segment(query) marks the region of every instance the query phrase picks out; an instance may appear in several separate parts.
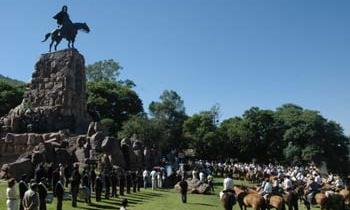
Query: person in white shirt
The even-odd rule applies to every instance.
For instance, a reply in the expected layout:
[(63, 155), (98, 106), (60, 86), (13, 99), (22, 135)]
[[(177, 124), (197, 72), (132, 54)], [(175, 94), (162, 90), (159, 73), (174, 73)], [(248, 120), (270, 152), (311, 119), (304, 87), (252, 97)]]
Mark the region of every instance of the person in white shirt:
[(155, 190), (157, 183), (157, 172), (153, 169), (150, 174), (151, 178), (152, 186), (152, 190)]
[(199, 174), (200, 180), (203, 184), (205, 181), (205, 174), (201, 171)]
[(127, 207), (128, 201), (125, 197), (123, 200), (122, 198), (120, 210), (127, 210), (126, 205)]
[(162, 172), (161, 171), (157, 173), (157, 179), (158, 183), (157, 184), (158, 188), (162, 188)]
[(224, 179), (223, 184), (223, 191), (220, 192), (220, 200), (226, 191), (227, 192), (230, 191), (234, 193), (234, 182), (232, 178), (229, 175)]
[(322, 184), (322, 180), (319, 174), (318, 175), (316, 172), (314, 181), (321, 186)]
[(18, 197), (15, 185), (16, 182), (15, 179), (10, 179), (8, 182), (8, 187), (6, 191), (7, 199), (7, 210), (16, 210), (18, 209), (17, 204)]
[(146, 189), (148, 185), (149, 175), (149, 171), (146, 169), (144, 170), (142, 175), (143, 175), (144, 189)]
[(261, 192), (258, 193), (260, 194), (265, 198), (263, 199), (267, 200), (267, 198), (272, 192), (272, 186), (268, 178), (265, 179), (265, 183), (264, 187)]
[(336, 177), (335, 184), (336, 188), (338, 188), (339, 189), (344, 187), (344, 184), (340, 177)]
[(293, 189), (293, 185), (291, 180), (290, 180), (289, 176), (286, 176), (283, 183), (283, 187), (285, 191), (289, 191)]

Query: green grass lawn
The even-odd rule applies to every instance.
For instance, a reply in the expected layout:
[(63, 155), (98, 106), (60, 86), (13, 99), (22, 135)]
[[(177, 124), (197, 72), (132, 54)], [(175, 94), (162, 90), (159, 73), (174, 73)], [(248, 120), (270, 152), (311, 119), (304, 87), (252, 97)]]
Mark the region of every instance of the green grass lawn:
[[(120, 200), (125, 197), (128, 199), (129, 203), (128, 209), (135, 210), (214, 210), (223, 209), (220, 203), (218, 194), (222, 188), (222, 180), (217, 178), (215, 186), (215, 194), (209, 195), (196, 195), (188, 194), (188, 204), (182, 204), (181, 202), (180, 195), (173, 190), (164, 190), (166, 189), (152, 191), (151, 189), (141, 189), (141, 192), (129, 194), (123, 197), (115, 198), (108, 200), (103, 199), (102, 202), (95, 203), (94, 195), (92, 199), (93, 204), (89, 206), (82, 202), (78, 202), (78, 208), (71, 208), (71, 200), (64, 201), (63, 206), (63, 210), (84, 209), (88, 210), (111, 209), (119, 209), (120, 205)], [(1, 181), (0, 186), (0, 210), (6, 210), (6, 183)], [(56, 210), (56, 202), (55, 198), (53, 203), (47, 205), (49, 210)], [(239, 206), (235, 205), (233, 210), (239, 210)], [(300, 210), (305, 210), (304, 206), (300, 206)], [(236, 181), (235, 184), (241, 184), (241, 181)]]

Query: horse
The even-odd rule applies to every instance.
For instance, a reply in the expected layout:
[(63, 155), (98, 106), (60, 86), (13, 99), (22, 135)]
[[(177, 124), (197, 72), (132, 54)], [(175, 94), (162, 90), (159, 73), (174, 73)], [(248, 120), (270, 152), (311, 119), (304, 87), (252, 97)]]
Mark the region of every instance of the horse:
[[(285, 210), (285, 204), (284, 200), (282, 196), (278, 194), (272, 194), (267, 200), (263, 197), (264, 198), (264, 202), (267, 209), (275, 208), (277, 210)], [(256, 187), (249, 187), (251, 188), (247, 188), (247, 192), (251, 194), (256, 194), (260, 195)]]
[(64, 37), (68, 42), (68, 48), (74, 48), (74, 44), (75, 40), (78, 30), (81, 30), (87, 33), (91, 32), (90, 31), (90, 29), (86, 23), (73, 23), (72, 27), (72, 31), (71, 29), (70, 32), (63, 33), (62, 31), (62, 27), (61, 29), (57, 29), (45, 35), (45, 39), (41, 42), (45, 42), (51, 35), (51, 41), (49, 49), (49, 52), (51, 52), (52, 45), (53, 45), (55, 41), (56, 43), (54, 47), (56, 52), (57, 51), (57, 47)]
[(243, 206), (245, 210), (248, 208), (246, 207), (252, 207), (253, 209), (254, 210), (265, 210), (265, 206), (264, 203), (265, 203), (264, 199), (260, 194), (256, 193), (249, 193), (245, 190), (235, 186), (234, 189), (235, 193), (237, 197), (237, 201), (239, 205), (241, 210), (243, 210)]
[[(345, 204), (343, 196), (337, 193), (331, 194), (327, 196), (325, 192), (319, 192), (315, 194), (314, 198), (316, 205), (319, 205), (321, 210), (345, 210)], [(310, 210), (312, 205), (305, 197), (304, 201), (305, 207), (306, 205), (307, 210)]]
[(230, 191), (225, 191), (220, 193), (220, 200), (225, 210), (232, 210), (234, 205), (235, 205), (236, 201), (234, 193)]
[(297, 192), (293, 190), (290, 191), (285, 193), (283, 196), (286, 206), (287, 204), (288, 210), (297, 210), (299, 209), (298, 204), (299, 197)]

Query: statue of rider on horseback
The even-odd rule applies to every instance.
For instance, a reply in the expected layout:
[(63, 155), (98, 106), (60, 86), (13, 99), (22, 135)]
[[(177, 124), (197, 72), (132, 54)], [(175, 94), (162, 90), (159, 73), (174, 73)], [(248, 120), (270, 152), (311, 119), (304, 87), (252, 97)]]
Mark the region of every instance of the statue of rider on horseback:
[(49, 33), (45, 34), (45, 39), (41, 42), (45, 42), (49, 37), (51, 37), (51, 41), (49, 51), (51, 52), (52, 45), (56, 42), (55, 46), (54, 47), (56, 52), (58, 44), (63, 40), (61, 39), (65, 38), (68, 42), (68, 48), (74, 48), (74, 44), (75, 40), (78, 30), (82, 30), (87, 33), (89, 33), (90, 29), (86, 23), (74, 23), (70, 20), (68, 12), (68, 8), (67, 6), (63, 6), (61, 11), (56, 14), (53, 18), (57, 21), (58, 27), (58, 28)]

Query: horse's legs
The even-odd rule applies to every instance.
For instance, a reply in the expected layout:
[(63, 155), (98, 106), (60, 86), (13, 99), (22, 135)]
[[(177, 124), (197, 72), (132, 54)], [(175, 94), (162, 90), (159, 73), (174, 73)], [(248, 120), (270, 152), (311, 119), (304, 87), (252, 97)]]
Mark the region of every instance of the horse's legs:
[(68, 40), (68, 48), (71, 48), (70, 44), (72, 43), (70, 42), (72, 41)]
[(75, 43), (75, 39), (73, 39), (72, 42), (72, 48), (74, 49), (75, 48), (74, 43)]
[(57, 47), (59, 44), (61, 40), (56, 40), (55, 49), (55, 51), (57, 51)]
[(54, 42), (54, 40), (52, 40), (49, 47), (49, 52), (51, 52), (52, 46)]

